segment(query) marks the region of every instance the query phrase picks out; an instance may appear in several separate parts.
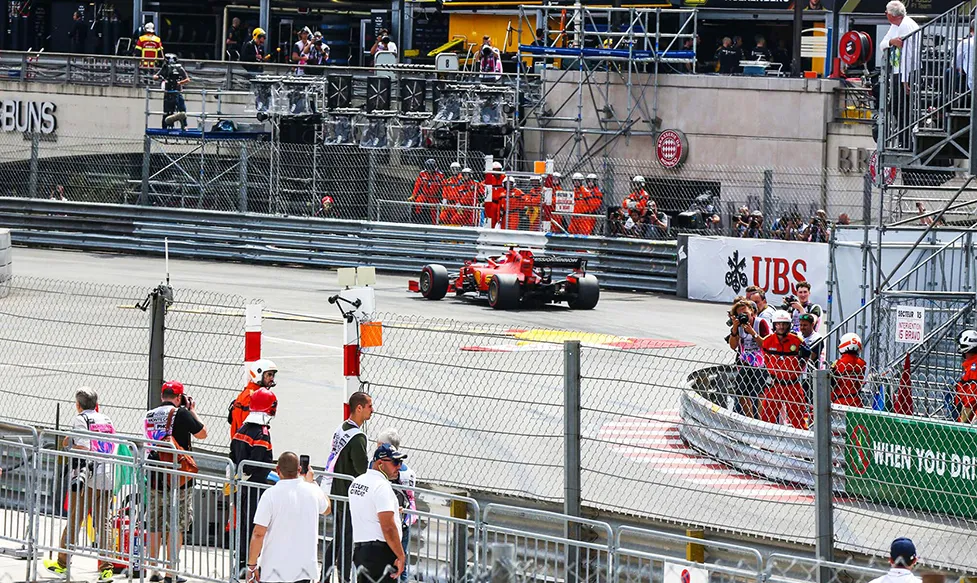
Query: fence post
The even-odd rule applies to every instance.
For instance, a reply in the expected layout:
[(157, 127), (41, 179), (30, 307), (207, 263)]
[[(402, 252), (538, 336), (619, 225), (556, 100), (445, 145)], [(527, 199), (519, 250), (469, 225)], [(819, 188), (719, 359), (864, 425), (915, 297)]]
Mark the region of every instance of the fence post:
[(248, 195), (247, 191), (248, 189), (248, 149), (246, 140), (242, 140), (240, 151), (239, 170), (239, 193), (238, 208), (239, 212), (246, 213), (248, 209), (247, 199)]
[[(815, 373), (813, 394), (814, 410), (815, 481), (816, 533), (816, 553), (818, 560), (833, 561), (833, 505), (832, 452), (831, 406), (829, 376), (828, 371), (821, 369)], [(827, 569), (821, 568), (818, 574), (818, 583), (828, 583), (831, 579), (831, 574)]]
[[(464, 524), (456, 523), (454, 527), (453, 544), (451, 549), (452, 555), (451, 563), (453, 570), (454, 581), (461, 581), (465, 580), (468, 564), (468, 527)], [(468, 511), (469, 507), (467, 502), (460, 500), (451, 500), (449, 509), (451, 517), (465, 521), (468, 517)], [(474, 536), (478, 536), (477, 530)]]
[(147, 135), (144, 139), (144, 149), (142, 165), (142, 177), (139, 201), (139, 205), (149, 205), (149, 179), (151, 159), (151, 138)]
[(31, 198), (39, 198), (38, 188), (39, 166), (39, 155), (40, 135), (40, 131), (33, 131), (31, 134), (30, 159), (29, 168), (29, 175), (28, 196)]
[(369, 153), (368, 174), (367, 178), (368, 182), (367, 205), (367, 215), (366, 220), (370, 221), (377, 220), (375, 213), (376, 209), (376, 204), (375, 200), (376, 194), (376, 151), (370, 148)]
[(870, 172), (866, 172), (863, 177), (863, 207), (862, 220), (863, 224), (867, 225), (871, 223), (872, 211), (872, 190), (873, 184)]
[(761, 206), (764, 219), (764, 225), (763, 230), (765, 235), (769, 235), (769, 230), (774, 221), (773, 210), (773, 170), (764, 170), (763, 177), (763, 193)]
[[(564, 498), (564, 514), (578, 518), (581, 514), (581, 486), (580, 417), (581, 391), (580, 340), (564, 341), (564, 481), (565, 485)], [(566, 583), (574, 583), (570, 575), (576, 571), (572, 567), (579, 564), (579, 547), (567, 545), (566, 560), (567, 569), (566, 574)], [(565, 530), (565, 537), (572, 541), (581, 540), (580, 524), (576, 522), (568, 521)]]
[(165, 315), (167, 302), (172, 300), (172, 290), (165, 285), (161, 285), (151, 292), (151, 307), (149, 369), (147, 393), (147, 406), (150, 410), (160, 405), (161, 388), (163, 383)]

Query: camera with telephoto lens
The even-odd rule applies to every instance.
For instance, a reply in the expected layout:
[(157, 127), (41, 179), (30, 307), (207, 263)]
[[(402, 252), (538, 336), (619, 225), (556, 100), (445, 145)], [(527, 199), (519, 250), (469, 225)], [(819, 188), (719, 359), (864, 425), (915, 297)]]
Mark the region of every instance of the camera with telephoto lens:
[(181, 397), (180, 407), (181, 406), (189, 409), (193, 407), (194, 401), (189, 395), (183, 394)]
[(784, 297), (781, 307), (784, 311), (788, 311), (788, 312), (792, 311), (792, 304), (798, 302), (798, 298), (791, 294)]
[(746, 314), (737, 314), (736, 319), (740, 325), (745, 325), (749, 323), (749, 316)]

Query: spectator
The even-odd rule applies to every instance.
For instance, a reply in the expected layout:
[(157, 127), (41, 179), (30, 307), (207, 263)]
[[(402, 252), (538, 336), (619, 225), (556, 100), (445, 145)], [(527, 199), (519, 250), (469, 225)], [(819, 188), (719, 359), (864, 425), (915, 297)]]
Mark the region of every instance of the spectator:
[(830, 238), (830, 227), (828, 223), (826, 213), (823, 209), (819, 209), (811, 219), (809, 224), (805, 228), (800, 236), (801, 240), (809, 242), (828, 242)]
[[(79, 532), (90, 516), (92, 530), (95, 534), (94, 547), (102, 551), (112, 551), (114, 547), (114, 536), (110, 520), (110, 507), (114, 493), (114, 479), (115, 467), (111, 462), (95, 463), (89, 459), (69, 458), (71, 469), (68, 486), (67, 523), (60, 538), (60, 549), (67, 549), (83, 545), (75, 542)], [(110, 435), (116, 433), (110, 418), (98, 411), (98, 397), (96, 391), (88, 387), (81, 387), (75, 392), (76, 416), (72, 419), (71, 428), (72, 433), (86, 434), (97, 433)], [(116, 455), (117, 444), (111, 441), (102, 441), (97, 439), (67, 436), (62, 441), (63, 448), (104, 455)], [(43, 560), (45, 568), (59, 574), (67, 573), (69, 554), (60, 551), (55, 561)], [(97, 565), (99, 582), (111, 580), (114, 574), (112, 564), (100, 558)]]
[[(402, 544), (405, 556), (404, 568), (400, 578), (401, 583), (406, 583), (408, 579), (410, 530), (411, 526), (417, 522), (415, 493), (413, 489), (416, 485), (416, 475), (412, 469), (408, 468), (406, 463), (402, 462), (399, 469), (398, 478), (395, 482), (404, 488), (395, 490), (395, 494), (398, 498), (400, 505), (404, 510), (402, 514)], [(380, 432), (376, 443), (378, 448), (387, 444), (396, 450), (400, 451), (400, 436), (396, 429), (391, 428)]]
[(733, 37), (733, 48), (738, 51), (741, 56), (745, 54), (743, 47), (744, 45), (742, 37), (737, 35)]
[(879, 55), (888, 60), (891, 66), (890, 84), (892, 111), (896, 124), (894, 129), (897, 133), (896, 146), (907, 147), (910, 139), (908, 125), (910, 82), (911, 75), (919, 65), (914, 38), (910, 37), (920, 26), (908, 15), (904, 4), (898, 0), (892, 0), (886, 5), (885, 14), (890, 26), (879, 44)]
[(245, 34), (241, 27), (241, 22), (239, 18), (234, 17), (226, 36), (225, 45), (225, 50), (229, 61), (240, 60), (241, 53), (244, 43)]
[(766, 373), (764, 366), (763, 352), (761, 347), (763, 340), (771, 331), (769, 325), (765, 320), (757, 318), (753, 307), (748, 300), (740, 300), (734, 303), (730, 313), (730, 333), (728, 337), (729, 348), (737, 352), (736, 373), (733, 383), (733, 394), (736, 398), (736, 405), (734, 409), (751, 418), (757, 418), (755, 402), (766, 383)]
[(482, 81), (496, 82), (500, 80), (503, 69), (501, 58), (492, 46), (483, 46), (480, 50), (478, 62), (478, 67), (481, 74)]
[(791, 319), (787, 312), (779, 310), (773, 315), (773, 333), (763, 339), (762, 344), (764, 363), (773, 381), (763, 392), (760, 409), (760, 420), (769, 423), (779, 423), (783, 411), (787, 423), (797, 429), (805, 429), (805, 393), (800, 381), (804, 366), (799, 354), (803, 341), (790, 331)]
[(317, 550), (319, 531), (319, 516), (328, 514), (330, 510), (329, 498), (314, 483), (314, 473), (310, 470), (299, 477), (301, 470), (298, 457), (294, 452), (285, 452), (280, 456), (277, 466), (279, 481), (262, 495), (258, 503), (254, 518), (254, 529), (247, 557), (247, 583), (290, 583), (306, 581), (318, 581)]
[(734, 236), (742, 237), (749, 225), (750, 219), (750, 213), (749, 209), (745, 204), (739, 207), (737, 214), (733, 216), (731, 228), (732, 227)]
[(767, 303), (765, 295), (765, 290), (757, 286), (751, 286), (746, 289), (746, 295), (747, 299), (755, 304), (757, 317), (766, 321), (771, 331), (773, 322), (772, 320), (775, 309)]
[(492, 45), (491, 39), (489, 35), (483, 35), (482, 40), (482, 48), (489, 47), (496, 55), (501, 56), (500, 50)]
[(823, 336), (815, 330), (816, 320), (814, 314), (802, 314), (799, 318), (799, 330), (798, 334), (804, 343), (804, 347), (800, 353), (801, 357), (806, 359), (805, 367), (807, 371), (812, 371), (824, 368)]
[(398, 52), (397, 46), (392, 39), (388, 30), (382, 29), (370, 51), (371, 55), (375, 57), (377, 52), (390, 52), (396, 55)]
[(955, 402), (959, 410), (959, 422), (967, 424), (972, 423), (974, 419), (974, 411), (977, 406), (977, 330), (967, 330), (962, 333), (958, 339), (958, 352), (963, 355), (963, 374), (955, 387)]
[[(330, 49), (329, 45), (324, 43), (321, 31), (316, 31), (313, 37), (312, 45), (309, 53), (308, 64), (318, 67), (324, 66), (329, 59)], [(325, 73), (324, 69), (317, 68), (310, 71), (313, 74), (321, 75)]]
[(763, 238), (763, 216), (761, 212), (756, 210), (750, 214), (748, 223), (741, 236), (743, 238), (754, 238), (756, 239)]
[(667, 218), (665, 213), (659, 211), (657, 204), (654, 200), (650, 200), (647, 209), (642, 215), (640, 220), (641, 228), (641, 233), (644, 238), (660, 240), (667, 238), (668, 226)]
[(808, 0), (807, 4), (804, 8), (804, 10), (824, 10), (825, 8), (821, 0)]
[(266, 62), (270, 57), (265, 55), (266, 32), (261, 28), (255, 28), (252, 33), (252, 40), (244, 44), (240, 54), (240, 61), (245, 64), (242, 66), (248, 71), (252, 73), (260, 73), (262, 68), (254, 64)]
[(692, 60), (684, 65), (684, 67), (687, 73), (695, 73), (697, 68), (697, 49), (701, 42), (699, 35), (695, 35), (695, 37), (689, 37), (684, 39), (683, 44), (683, 51), (692, 53)]
[[(193, 520), (192, 479), (179, 487), (158, 472), (152, 472), (150, 482), (153, 491), (148, 494), (147, 508), (148, 556), (161, 560), (157, 564), (162, 563), (161, 548), (161, 537), (172, 527), (170, 523), (174, 496), (177, 509), (176, 541), (167, 534), (167, 555), (169, 563), (175, 565), (183, 542), (183, 537)], [(185, 392), (183, 384), (177, 381), (169, 381), (163, 384), (161, 392), (162, 405), (147, 412), (144, 422), (145, 434), (148, 439), (162, 441), (171, 437), (184, 451), (192, 451), (192, 437), (202, 440), (207, 438), (207, 430), (196, 412), (196, 404)], [(164, 583), (172, 583), (172, 578), (168, 575), (163, 578)], [(160, 576), (156, 573), (150, 580), (157, 581)]]
[(969, 35), (958, 43), (955, 54), (955, 72), (954, 87), (958, 93), (963, 91), (964, 81), (968, 89), (973, 89), (973, 73), (971, 59), (973, 49), (975, 24), (972, 20), (969, 27)]
[(733, 45), (732, 40), (728, 37), (723, 37), (722, 46), (716, 51), (716, 56), (719, 66), (718, 73), (723, 74), (730, 75), (736, 72), (742, 59), (742, 53), (737, 51)]
[(860, 356), (862, 348), (862, 342), (859, 336), (853, 333), (847, 333), (840, 338), (838, 350), (841, 355), (831, 366), (831, 400), (834, 404), (858, 407), (864, 407), (861, 395), (866, 369), (866, 363)]
[(248, 555), (247, 550), (259, 497), (262, 490), (259, 486), (268, 485), (270, 469), (254, 465), (240, 465), (246, 462), (269, 464), (274, 462), (270, 424), (277, 412), (277, 398), (271, 390), (261, 387), (251, 395), (249, 412), (243, 424), (233, 436), (230, 446), (230, 457), (236, 469), (240, 468), (243, 473), (242, 480), (254, 486), (241, 486), (241, 507), (237, 509), (239, 520), (239, 572), (244, 569)]
[[(369, 465), (366, 436), (360, 428), (372, 416), (373, 410), (372, 398), (366, 392), (358, 391), (350, 396), (348, 403), (350, 412), (349, 417), (334, 433), (327, 462), (326, 471), (331, 474), (342, 474), (356, 477), (365, 473)], [(331, 569), (338, 563), (340, 583), (348, 583), (353, 551), (353, 527), (350, 517), (350, 510), (345, 502), (335, 501), (335, 520), (341, 520), (342, 524), (335, 527), (339, 548), (335, 538), (328, 546), (323, 567), (326, 580), (331, 580)], [(350, 481), (345, 479), (327, 477), (322, 482), (323, 488), (329, 488), (331, 497), (340, 497), (345, 498), (349, 495)]]
[(248, 381), (245, 387), (231, 403), (228, 408), (228, 415), (227, 419), (230, 426), (230, 435), (232, 439), (247, 420), (250, 410), (250, 405), (253, 394), (261, 388), (271, 389), (276, 386), (275, 378), (279, 369), (274, 362), (268, 359), (260, 359), (248, 364)]
[(72, 17), (73, 21), (71, 30), (69, 32), (69, 36), (71, 43), (71, 53), (83, 54), (86, 53), (86, 41), (89, 28), (82, 15), (79, 11), (75, 11)]
[(52, 190), (49, 197), (50, 200), (64, 201), (68, 200), (65, 193), (65, 188), (62, 184), (57, 184)]
[(796, 333), (800, 330), (799, 323), (800, 316), (804, 314), (812, 314), (816, 319), (814, 323), (815, 329), (818, 328), (823, 314), (822, 309), (819, 305), (810, 301), (811, 284), (806, 281), (801, 281), (796, 284), (796, 297), (789, 296), (785, 299), (793, 299), (783, 307), (792, 314), (792, 332)]
[(775, 238), (782, 240), (793, 241), (797, 241), (800, 236), (799, 217), (793, 213), (787, 213), (775, 222), (772, 233)]
[(291, 56), (291, 62), (298, 65), (295, 70), (295, 75), (304, 75), (304, 65), (307, 64), (312, 45), (312, 41), (310, 39), (311, 31), (308, 27), (304, 27), (298, 32), (299, 40), (294, 43)]
[(839, 225), (846, 226), (851, 224), (850, 218), (847, 213), (841, 213), (838, 218), (836, 224)]
[(920, 578), (914, 575), (912, 571), (917, 562), (916, 548), (912, 540), (908, 538), (898, 538), (891, 543), (890, 550), (890, 562), (891, 568), (887, 574), (873, 580), (869, 583), (921, 583)]
[(758, 61), (771, 62), (772, 58), (772, 54), (770, 50), (766, 45), (766, 40), (764, 36), (760, 35), (756, 35), (755, 40), (756, 46), (751, 50), (750, 57), (751, 60)]
[(390, 482), (397, 479), (400, 465), (408, 457), (387, 444), (378, 447), (374, 453), (372, 467), (353, 481), (349, 489), (349, 505), (353, 522), (354, 555), (353, 562), (357, 569), (357, 583), (371, 583), (383, 581), (393, 569), (392, 579), (398, 580), (404, 570), (405, 558), (401, 537), (401, 525), (400, 508)]
[(160, 37), (156, 36), (154, 23), (148, 22), (143, 27), (144, 32), (138, 38), (134, 49), (136, 53), (142, 60), (140, 64), (141, 68), (155, 68), (157, 65), (157, 61), (161, 59), (163, 54), (163, 47)]
[(336, 216), (334, 201), (333, 197), (328, 195), (321, 197), (319, 207), (313, 215), (313, 216), (323, 218), (330, 218)]
[[(920, 224), (924, 226), (928, 226), (933, 224), (934, 220), (933, 216), (927, 212), (922, 202), (917, 202), (916, 205), (917, 212), (920, 216)], [(936, 223), (936, 226), (945, 226), (946, 222), (942, 216)]]

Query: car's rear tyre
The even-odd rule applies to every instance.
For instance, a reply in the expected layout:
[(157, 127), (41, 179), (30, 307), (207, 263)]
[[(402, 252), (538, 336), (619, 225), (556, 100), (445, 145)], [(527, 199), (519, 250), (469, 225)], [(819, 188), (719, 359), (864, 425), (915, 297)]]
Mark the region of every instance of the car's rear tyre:
[(449, 278), (447, 270), (444, 266), (437, 264), (428, 264), (423, 267), (421, 271), (419, 285), (422, 296), (430, 300), (437, 300), (441, 299), (446, 295), (449, 284)]
[(594, 275), (588, 274), (578, 278), (572, 298), (567, 303), (571, 309), (580, 310), (587, 310), (592, 309), (598, 304), (600, 293), (600, 287), (597, 279)]
[(489, 304), (492, 308), (504, 310), (513, 309), (518, 307), (521, 295), (520, 284), (515, 274), (496, 274), (492, 278), (489, 284), (488, 293)]

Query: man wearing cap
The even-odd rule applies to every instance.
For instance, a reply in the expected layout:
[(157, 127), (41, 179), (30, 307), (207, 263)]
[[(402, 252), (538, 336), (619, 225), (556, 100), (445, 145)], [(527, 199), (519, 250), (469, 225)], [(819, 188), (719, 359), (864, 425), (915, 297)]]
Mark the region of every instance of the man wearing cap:
[(292, 62), (300, 65), (295, 69), (295, 74), (300, 75), (305, 74), (302, 65), (307, 64), (312, 45), (310, 38), (312, 32), (307, 26), (299, 31), (299, 40), (294, 44), (291, 58)]
[(387, 578), (398, 579), (403, 571), (405, 563), (405, 555), (401, 540), (401, 523), (400, 506), (390, 482), (397, 478), (401, 464), (407, 457), (389, 444), (382, 444), (375, 450), (370, 468), (362, 475), (353, 480), (349, 489), (349, 505), (353, 528), (353, 563), (356, 570), (358, 583), (378, 582)]
[(916, 549), (912, 540), (908, 538), (897, 538), (892, 543), (890, 549), (890, 562), (891, 568), (887, 574), (872, 581), (869, 583), (920, 583), (920, 578), (913, 574), (912, 570), (917, 561)]

